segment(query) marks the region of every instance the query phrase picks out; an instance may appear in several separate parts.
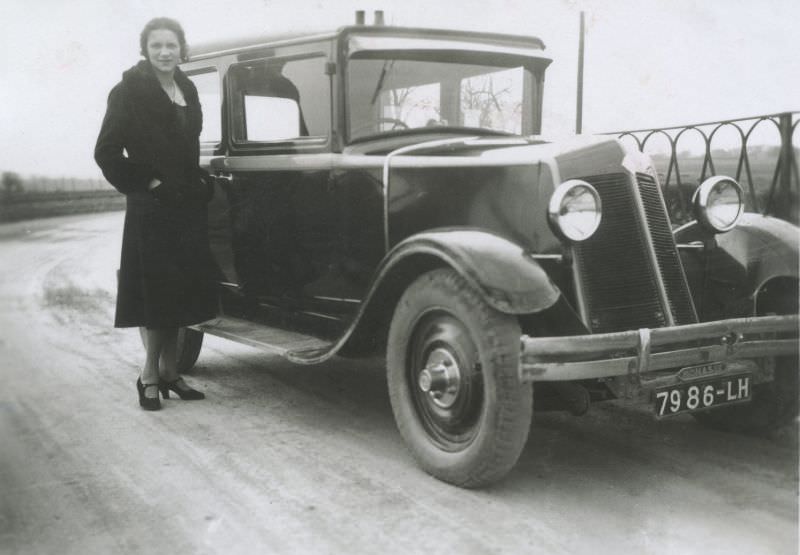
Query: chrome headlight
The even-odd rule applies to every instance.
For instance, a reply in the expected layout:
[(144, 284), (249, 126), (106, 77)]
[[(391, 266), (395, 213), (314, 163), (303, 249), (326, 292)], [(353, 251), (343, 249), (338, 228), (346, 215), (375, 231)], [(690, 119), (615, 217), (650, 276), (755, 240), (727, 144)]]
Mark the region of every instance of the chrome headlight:
[(589, 183), (579, 180), (568, 180), (559, 185), (552, 194), (548, 207), (548, 217), (551, 227), (556, 234), (569, 241), (579, 242), (587, 239), (592, 236), (599, 226), (601, 218), (601, 201), (598, 193)]
[(742, 190), (739, 184), (733, 179), (723, 176), (715, 176), (705, 180), (696, 191), (693, 198), (695, 216), (700, 223), (710, 231), (714, 233), (719, 233), (728, 231), (734, 227), (743, 211)]

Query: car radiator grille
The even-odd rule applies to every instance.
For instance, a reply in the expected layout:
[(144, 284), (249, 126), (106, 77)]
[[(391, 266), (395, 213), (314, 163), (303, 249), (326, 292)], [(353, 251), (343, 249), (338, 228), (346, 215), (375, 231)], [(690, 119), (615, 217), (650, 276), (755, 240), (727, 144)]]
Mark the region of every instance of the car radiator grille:
[(636, 178), (642, 200), (658, 266), (660, 270), (674, 322), (678, 325), (688, 324), (697, 322), (697, 318), (672, 232), (666, 209), (658, 185), (653, 177), (646, 174), (636, 174)]
[[(579, 275), (579, 285), (586, 306), (589, 326), (593, 332), (609, 332), (648, 327), (662, 327), (669, 324), (659, 289), (660, 282), (664, 284), (674, 322), (680, 324), (697, 321), (682, 270), (664, 206), (656, 183), (650, 176), (637, 175), (639, 194), (644, 207), (644, 219), (641, 215), (633, 182), (628, 174), (621, 173), (582, 178), (597, 189), (602, 201), (603, 218), (597, 232), (589, 239), (577, 244), (574, 249)], [(654, 250), (658, 268), (653, 264), (650, 249)], [(659, 267), (661, 272), (661, 280), (656, 273)]]

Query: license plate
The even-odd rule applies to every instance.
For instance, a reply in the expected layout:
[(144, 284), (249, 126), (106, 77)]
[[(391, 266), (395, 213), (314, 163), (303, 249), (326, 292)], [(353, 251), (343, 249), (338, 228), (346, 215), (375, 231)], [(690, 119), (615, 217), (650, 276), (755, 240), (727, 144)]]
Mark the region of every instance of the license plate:
[(707, 409), (725, 405), (750, 401), (752, 394), (751, 374), (740, 374), (705, 380), (696, 380), (689, 382), (655, 389), (655, 412), (657, 417), (661, 418), (683, 413)]

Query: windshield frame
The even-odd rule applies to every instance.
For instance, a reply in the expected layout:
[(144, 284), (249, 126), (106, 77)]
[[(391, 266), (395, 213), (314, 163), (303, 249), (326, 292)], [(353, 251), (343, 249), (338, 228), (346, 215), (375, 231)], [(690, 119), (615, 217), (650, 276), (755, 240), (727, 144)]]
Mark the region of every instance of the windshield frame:
[[(531, 77), (530, 89), (523, 111), (525, 121), (521, 123), (523, 131), (519, 134), (497, 129), (457, 125), (446, 125), (433, 128), (442, 133), (475, 134), (494, 136), (518, 136), (539, 134), (541, 129), (542, 100), (544, 73), (551, 60), (524, 43), (525, 49), (518, 44), (487, 47), (479, 41), (466, 37), (461, 40), (456, 50), (451, 37), (446, 42), (437, 37), (409, 40), (414, 47), (389, 50), (369, 48), (369, 41), (364, 41), (351, 51), (347, 38), (343, 37), (339, 50), (340, 84), (339, 91), (341, 95), (339, 102), (339, 127), (344, 144), (353, 144), (381, 138), (412, 135), (418, 133), (431, 134), (430, 128), (420, 127), (382, 131), (352, 137), (351, 120), (351, 75), (350, 64), (352, 60), (370, 59), (398, 60), (446, 63), (450, 61), (463, 64), (482, 65), (496, 69), (520, 67)], [(402, 37), (382, 37), (396, 39), (402, 45)], [(352, 35), (353, 39), (364, 38), (360, 35)], [(429, 48), (420, 48), (424, 42)]]

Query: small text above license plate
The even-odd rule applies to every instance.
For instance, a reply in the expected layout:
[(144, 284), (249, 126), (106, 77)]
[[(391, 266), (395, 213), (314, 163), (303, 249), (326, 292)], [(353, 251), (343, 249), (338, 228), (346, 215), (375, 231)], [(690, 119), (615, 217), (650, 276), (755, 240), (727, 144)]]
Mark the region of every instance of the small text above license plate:
[(655, 389), (655, 413), (658, 418), (731, 404), (745, 402), (751, 399), (752, 391), (751, 374), (739, 374), (704, 380), (698, 380)]

